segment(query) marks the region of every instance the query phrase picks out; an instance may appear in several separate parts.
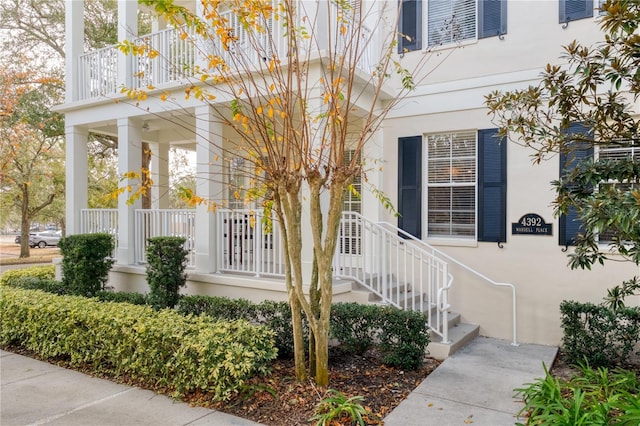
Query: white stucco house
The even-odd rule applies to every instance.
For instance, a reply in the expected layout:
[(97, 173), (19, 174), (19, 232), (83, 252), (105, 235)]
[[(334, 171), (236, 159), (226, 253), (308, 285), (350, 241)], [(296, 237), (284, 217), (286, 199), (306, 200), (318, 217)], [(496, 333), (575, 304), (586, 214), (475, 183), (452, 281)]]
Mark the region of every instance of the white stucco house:
[[(412, 38), (402, 40), (399, 60), (408, 68), (430, 49), (445, 59), (430, 71), (430, 75), (391, 112), (367, 149), (367, 155), (383, 162), (383, 168), (369, 177), (395, 204), (401, 216), (393, 217), (372, 194), (363, 191), (361, 199), (347, 198), (335, 264), (334, 301), (387, 302), (428, 312), (436, 340), (452, 341), (473, 333), (521, 342), (557, 345), (561, 340), (559, 305), (565, 299), (600, 302), (609, 287), (637, 273), (632, 264), (614, 263), (588, 271), (570, 270), (567, 263), (576, 226), (572, 218), (555, 218), (551, 204), (554, 197), (550, 182), (559, 176), (561, 165), (559, 157), (533, 166), (528, 150), (514, 143), (494, 143), (495, 128), (484, 105), (484, 96), (494, 90), (510, 90), (535, 84), (545, 64), (558, 62), (562, 46), (575, 39), (590, 45), (600, 39), (598, 0), (402, 0), (401, 31)], [(68, 233), (111, 232), (117, 237), (116, 261), (110, 276), (110, 284), (121, 290), (145, 291), (145, 238), (154, 235), (186, 235), (190, 250), (187, 292), (262, 300), (286, 298), (281, 269), (282, 249), (275, 229), (271, 235), (251, 225), (250, 212), (240, 207), (212, 212), (202, 205), (192, 210), (167, 210), (168, 152), (171, 145), (193, 150), (197, 159), (197, 195), (230, 199), (227, 207), (234, 207), (226, 188), (242, 158), (220, 158), (209, 149), (209, 138), (228, 136), (206, 105), (192, 98), (172, 105), (160, 102), (161, 91), (193, 83), (187, 74), (175, 71), (176, 52), (187, 48), (177, 30), (155, 19), (152, 34), (136, 35), (138, 2), (118, 0), (118, 39), (150, 44), (161, 53), (156, 59), (143, 61), (121, 53), (114, 47), (85, 51), (82, 0), (66, 0), (67, 45), (66, 102), (57, 109), (65, 114), (67, 161), (66, 217)], [(149, 142), (153, 154), (151, 166), (154, 181), (152, 209), (142, 210), (138, 201), (130, 203), (122, 196), (116, 210), (87, 209), (87, 139), (89, 131), (118, 136), (118, 165), (121, 173), (141, 168), (141, 142)], [(136, 107), (120, 92), (120, 88), (150, 85), (158, 89), (149, 91), (144, 108)], [(454, 17), (460, 21), (456, 32), (435, 31), (439, 24)], [(198, 12), (198, 0), (184, 0), (177, 2)], [(180, 126), (165, 117), (180, 117)], [(211, 179), (213, 173), (224, 179)]]

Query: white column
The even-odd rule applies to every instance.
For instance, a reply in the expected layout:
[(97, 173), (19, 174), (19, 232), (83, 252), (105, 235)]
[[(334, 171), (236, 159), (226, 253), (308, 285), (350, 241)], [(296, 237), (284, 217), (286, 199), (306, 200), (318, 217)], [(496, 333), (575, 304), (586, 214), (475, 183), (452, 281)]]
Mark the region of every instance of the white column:
[(84, 50), (84, 0), (66, 0), (65, 5), (65, 35), (66, 79), (66, 96), (65, 100), (67, 103), (79, 100), (79, 89), (78, 84), (80, 80), (79, 75), (79, 58)]
[[(135, 38), (138, 34), (137, 25), (138, 16), (137, 15), (138, 5), (136, 0), (118, 0), (118, 41)], [(133, 59), (132, 55), (126, 55), (119, 52), (118, 71), (118, 87), (124, 86), (128, 88), (132, 87)]]
[(88, 205), (88, 155), (87, 151), (88, 131), (76, 126), (70, 126), (65, 129), (66, 137), (66, 186), (65, 190), (66, 198), (66, 234), (68, 235), (81, 233), (80, 221), (81, 209), (86, 209)]
[[(129, 118), (118, 119), (118, 171), (120, 175), (127, 172), (136, 172), (140, 173), (142, 164), (142, 135), (141, 124), (136, 122)], [(117, 263), (127, 265), (135, 263), (135, 239), (136, 233), (134, 211), (141, 208), (141, 198), (129, 203), (132, 194), (126, 191), (118, 197), (118, 240)], [(126, 179), (119, 184), (124, 186), (131, 185), (134, 191), (140, 185), (140, 181), (130, 181)]]
[(150, 143), (149, 145), (152, 152), (151, 167), (151, 178), (154, 183), (151, 190), (152, 208), (155, 209), (169, 209), (169, 144)]
[[(208, 201), (216, 200), (222, 192), (221, 172), (222, 168), (222, 157), (220, 148), (222, 144), (222, 123), (216, 122), (208, 106), (196, 107), (196, 194)], [(216, 235), (215, 214), (209, 210), (206, 204), (196, 206), (196, 213), (195, 226), (196, 230), (195, 247), (196, 256), (195, 261), (196, 271), (200, 273), (209, 273), (217, 271), (217, 261), (216, 242), (221, 236)]]

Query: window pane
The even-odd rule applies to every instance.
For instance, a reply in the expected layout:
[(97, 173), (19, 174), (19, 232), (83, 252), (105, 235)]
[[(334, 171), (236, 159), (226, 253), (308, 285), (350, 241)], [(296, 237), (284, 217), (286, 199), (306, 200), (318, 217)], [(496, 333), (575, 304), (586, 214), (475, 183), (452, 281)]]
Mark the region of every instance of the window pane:
[(468, 39), (472, 39), (476, 37), (476, 0), (435, 0), (428, 2), (428, 46), (448, 44)]
[(476, 137), (474, 131), (449, 134), (427, 135), (428, 146), (427, 159), (427, 229), (429, 237), (474, 237), (476, 222)]

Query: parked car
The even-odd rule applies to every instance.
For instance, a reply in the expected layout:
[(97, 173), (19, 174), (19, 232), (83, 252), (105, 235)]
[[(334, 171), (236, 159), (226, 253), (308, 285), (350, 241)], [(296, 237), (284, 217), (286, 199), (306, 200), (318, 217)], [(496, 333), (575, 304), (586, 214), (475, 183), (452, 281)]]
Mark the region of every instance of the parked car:
[[(15, 238), (14, 240), (16, 244), (20, 244), (21, 242), (21, 236), (19, 233)], [(30, 237), (35, 235), (34, 231), (29, 234), (30, 236)]]
[(41, 232), (30, 235), (29, 245), (33, 248), (35, 247), (44, 248), (48, 246), (57, 246), (62, 236), (61, 231), (44, 231), (46, 232)]

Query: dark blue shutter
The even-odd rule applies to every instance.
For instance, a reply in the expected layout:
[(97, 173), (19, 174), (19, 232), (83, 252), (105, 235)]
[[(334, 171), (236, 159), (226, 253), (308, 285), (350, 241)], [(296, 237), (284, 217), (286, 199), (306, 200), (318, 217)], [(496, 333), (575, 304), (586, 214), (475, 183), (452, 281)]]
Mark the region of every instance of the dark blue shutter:
[(422, 0), (399, 0), (401, 9), (400, 13), (398, 33), (399, 33), (398, 53), (402, 53), (421, 49), (422, 19)]
[(422, 136), (398, 138), (398, 210), (400, 214), (398, 222), (399, 228), (411, 234), (417, 238), (421, 238), (421, 215), (422, 195), (421, 197), (422, 163)]
[(593, 17), (593, 0), (559, 0), (559, 23), (565, 23), (571, 21)]
[[(564, 246), (576, 244), (577, 236), (584, 231), (583, 224), (579, 217), (577, 208), (573, 207), (569, 207), (566, 214), (559, 215), (559, 244)], [(593, 145), (586, 142), (569, 142), (568, 144), (570, 149), (566, 152), (561, 152), (560, 157), (560, 176), (561, 178), (575, 168), (582, 161), (593, 156)], [(573, 123), (566, 132), (569, 134), (587, 134), (590, 130), (585, 126), (578, 123)]]
[(506, 242), (506, 203), (507, 169), (506, 165), (507, 159), (507, 144), (505, 138), (497, 139), (497, 129), (478, 130), (478, 241), (493, 242)]
[(478, 38), (483, 38), (507, 34), (507, 0), (478, 0)]

